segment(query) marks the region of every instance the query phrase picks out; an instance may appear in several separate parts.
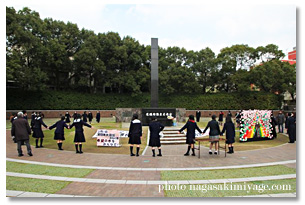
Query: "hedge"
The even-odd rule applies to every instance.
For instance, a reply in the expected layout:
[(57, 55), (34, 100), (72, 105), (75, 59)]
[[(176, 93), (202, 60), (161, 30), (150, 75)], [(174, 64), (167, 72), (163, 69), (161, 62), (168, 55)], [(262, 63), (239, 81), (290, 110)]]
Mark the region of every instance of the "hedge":
[[(8, 110), (18, 110), (22, 109), (35, 110), (75, 110), (87, 109), (96, 110), (112, 110), (116, 108), (122, 108), (126, 107), (133, 108), (150, 107), (150, 93), (144, 93), (136, 97), (133, 97), (129, 94), (87, 94), (74, 92), (60, 91), (55, 91), (51, 90), (42, 92), (37, 92), (23, 91), (15, 89), (7, 89), (6, 108)], [(202, 110), (227, 110), (250, 109), (279, 109), (282, 98), (272, 93), (256, 92), (246, 92), (242, 93), (230, 93), (200, 94), (196, 94), (190, 95), (186, 94), (168, 95), (159, 95), (159, 107), (164, 107), (185, 108), (189, 110), (201, 109)]]

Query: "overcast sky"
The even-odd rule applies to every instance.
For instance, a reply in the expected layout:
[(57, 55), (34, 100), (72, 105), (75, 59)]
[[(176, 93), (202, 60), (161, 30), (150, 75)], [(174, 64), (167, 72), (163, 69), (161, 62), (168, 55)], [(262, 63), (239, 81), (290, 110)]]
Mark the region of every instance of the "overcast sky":
[[(11, 0), (6, 2), (6, 6), (11, 6), (18, 10), (27, 7), (38, 12), (42, 18), (50, 17), (57, 20), (61, 20), (65, 22), (69, 21), (76, 24), (81, 28), (92, 30), (96, 33), (104, 33), (110, 31), (118, 32), (122, 38), (128, 35), (136, 39), (142, 44), (149, 45), (152, 37), (158, 38), (160, 47), (178, 46), (197, 51), (209, 47), (217, 54), (221, 48), (228, 47), (237, 44), (247, 44), (252, 47), (265, 46), (268, 44), (276, 44), (286, 54), (296, 46), (296, 5), (274, 4), (262, 4), (258, 5), (252, 4), (242, 4), (238, 1), (227, 1), (231, 4), (225, 3), (219, 4), (195, 4), (188, 1), (181, 1), (176, 4), (163, 3), (139, 4), (144, 1), (133, 1), (127, 0), (117, 4), (111, 4), (111, 2), (86, 0), (81, 2), (75, 1), (54, 0), (45, 2), (34, 0), (29, 1), (19, 0)], [(129, 4), (121, 4), (126, 1)]]

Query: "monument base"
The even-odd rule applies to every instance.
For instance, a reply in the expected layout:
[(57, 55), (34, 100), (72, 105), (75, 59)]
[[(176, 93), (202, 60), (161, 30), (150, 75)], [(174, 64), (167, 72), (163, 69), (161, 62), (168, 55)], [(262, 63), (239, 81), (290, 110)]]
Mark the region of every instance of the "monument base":
[(142, 108), (142, 125), (147, 126), (149, 125), (153, 118), (157, 118), (157, 120), (165, 126), (173, 126), (173, 120), (168, 118), (176, 118), (176, 108)]

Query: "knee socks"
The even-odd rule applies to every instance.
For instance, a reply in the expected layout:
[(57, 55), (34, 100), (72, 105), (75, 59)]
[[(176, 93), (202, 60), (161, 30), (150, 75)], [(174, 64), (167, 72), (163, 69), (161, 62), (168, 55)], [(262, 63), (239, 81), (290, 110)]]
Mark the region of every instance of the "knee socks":
[(155, 157), (155, 149), (152, 149), (153, 157)]
[(135, 155), (139, 156), (139, 153), (140, 147), (137, 147), (136, 151), (137, 149), (137, 154)]

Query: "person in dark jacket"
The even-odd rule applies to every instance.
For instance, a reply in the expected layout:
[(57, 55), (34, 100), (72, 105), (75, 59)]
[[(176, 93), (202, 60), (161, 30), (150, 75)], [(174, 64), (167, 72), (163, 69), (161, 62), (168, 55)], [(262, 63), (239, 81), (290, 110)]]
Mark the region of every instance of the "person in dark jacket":
[(85, 122), (87, 122), (87, 118), (88, 116), (85, 110), (83, 115), (82, 115), (84, 123)]
[(153, 155), (151, 156), (155, 157), (155, 147), (158, 147), (159, 154), (156, 156), (162, 156), (161, 150), (160, 135), (159, 133), (164, 129), (164, 125), (159, 122), (158, 122), (156, 118), (152, 118), (152, 122), (149, 123), (150, 137), (149, 142), (149, 146), (153, 147), (152, 148), (152, 151)]
[(236, 121), (237, 127), (240, 127), (242, 114), (243, 111), (241, 109), (239, 113), (238, 111), (236, 114)]
[[(48, 126), (43, 122), (40, 112), (35, 118), (34, 121), (33, 126), (32, 130), (33, 128), (33, 133), (32, 137), (36, 138), (36, 148), (40, 148), (43, 147), (43, 140), (44, 136), (41, 126), (45, 126), (43, 127), (48, 128)], [(40, 146), (38, 146), (38, 142), (40, 138)]]
[(91, 124), (93, 117), (92, 113), (89, 111), (88, 116), (89, 124)]
[(271, 112), (271, 117), (270, 115), (271, 120), (272, 132), (273, 139), (275, 139), (277, 136), (276, 128), (277, 122), (273, 114), (273, 112)]
[(199, 133), (203, 133), (202, 132), (195, 121), (194, 120), (194, 116), (190, 114), (188, 122), (179, 130), (179, 134), (180, 133), (185, 129), (187, 129), (186, 140), (186, 144), (188, 144), (188, 149), (184, 156), (189, 156), (189, 152), (192, 147), (192, 156), (195, 156), (194, 146), (195, 140), (195, 129), (196, 131), (196, 128)]
[(30, 125), (31, 129), (33, 129), (35, 117), (36, 117), (36, 113), (34, 110), (31, 115), (31, 120)]
[(218, 154), (218, 142), (214, 142), (213, 140), (219, 140), (220, 130), (218, 122), (216, 120), (216, 116), (214, 115), (212, 115), (212, 120), (208, 122), (208, 124), (203, 132), (204, 134), (209, 127), (210, 129), (209, 134), (210, 144), (210, 148), (209, 152), (210, 156), (212, 153), (212, 149), (214, 143), (215, 145), (215, 150), (214, 154)]
[(282, 110), (280, 110), (278, 116), (277, 117), (278, 129), (279, 133), (283, 133), (283, 129), (284, 131), (283, 126), (283, 125), (285, 121), (285, 116), (282, 112)]
[(101, 122), (100, 121), (100, 111), (97, 111), (96, 118), (97, 123)]
[(289, 143), (294, 143), (296, 139), (296, 120), (293, 115), (293, 113), (289, 113), (288, 115), (287, 124), (287, 131), (289, 135)]
[(133, 154), (133, 147), (135, 143), (137, 147), (136, 150), (136, 155), (138, 158), (139, 154), (140, 147), (142, 136), (142, 126), (141, 122), (138, 118), (138, 114), (134, 114), (132, 120), (130, 124), (128, 136), (129, 138), (130, 150), (130, 156), (135, 156), (135, 154)]
[(199, 122), (200, 122), (201, 113), (198, 109), (196, 112), (196, 121)]
[(75, 111), (73, 115), (73, 118), (74, 120), (77, 119), (77, 112)]
[(25, 120), (22, 112), (19, 112), (17, 115), (17, 119), (13, 121), (11, 131), (11, 135), (17, 143), (17, 147), (18, 155), (19, 157), (23, 156), (22, 151), (21, 145), (24, 143), (25, 144), (27, 148), (27, 152), (29, 156), (33, 156), (31, 149), (31, 147), (29, 141), (29, 135), (31, 134), (31, 130), (27, 120)]
[(228, 144), (229, 151), (227, 153), (231, 154), (234, 153), (233, 143), (235, 142), (235, 126), (230, 116), (227, 116), (226, 119), (226, 121), (223, 128), (221, 132), (221, 135), (223, 135), (225, 131), (226, 133), (226, 144)]
[(62, 143), (65, 139), (64, 134), (64, 128), (66, 127), (68, 130), (69, 128), (65, 121), (65, 116), (62, 116), (61, 119), (51, 126), (48, 128), (51, 130), (56, 127), (56, 129), (54, 135), (54, 140), (57, 140), (58, 149), (60, 150), (64, 150), (62, 148)]
[(74, 127), (75, 125), (75, 135), (74, 140), (76, 151), (76, 153), (82, 154), (82, 143), (87, 141), (85, 139), (83, 126), (86, 126), (90, 128), (94, 128), (93, 127), (82, 120), (80, 114), (77, 114), (77, 118), (75, 119), (70, 127), (70, 129)]
[(219, 121), (219, 125), (222, 126), (224, 113), (221, 111), (220, 110), (218, 121)]
[(65, 122), (70, 125), (71, 120), (70, 119), (71, 117), (68, 111), (66, 111), (65, 118)]
[(27, 112), (28, 111), (24, 110), (22, 112), (23, 114), (23, 118), (27, 120), (28, 120), (27, 113)]
[(17, 119), (17, 113), (12, 113), (12, 116), (10, 118), (10, 122), (13, 123), (13, 121)]

